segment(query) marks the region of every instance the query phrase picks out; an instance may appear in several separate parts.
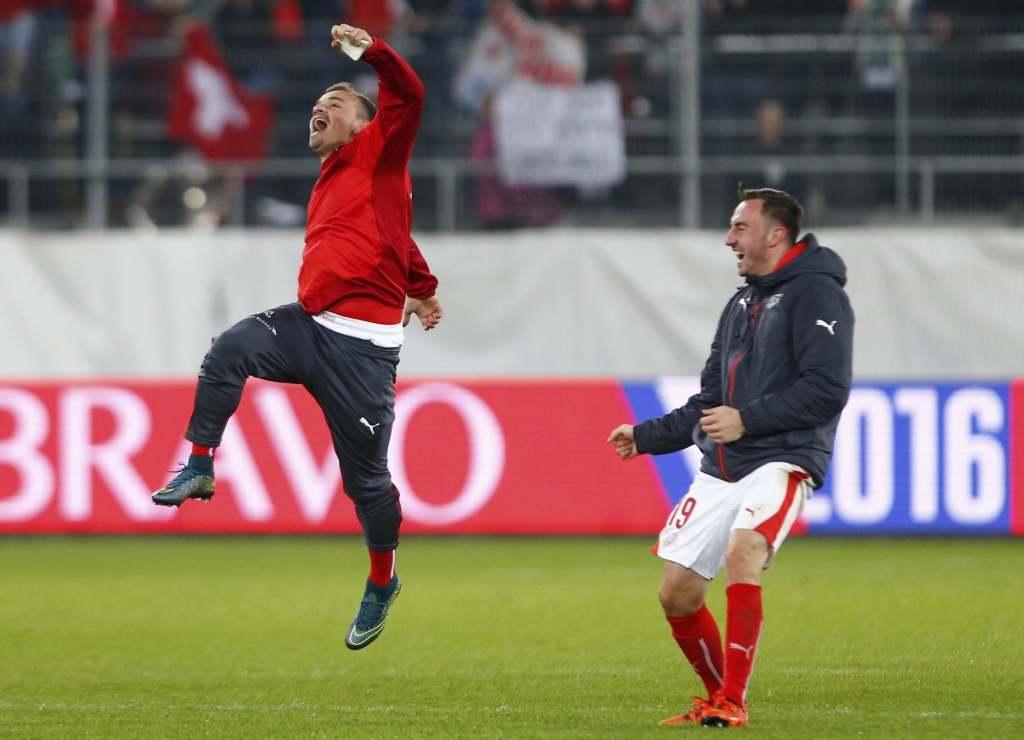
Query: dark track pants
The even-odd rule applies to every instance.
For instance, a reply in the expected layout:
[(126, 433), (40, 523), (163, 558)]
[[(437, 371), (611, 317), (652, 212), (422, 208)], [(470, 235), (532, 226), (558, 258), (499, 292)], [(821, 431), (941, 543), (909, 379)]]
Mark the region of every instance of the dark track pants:
[(200, 370), (193, 412), (185, 437), (194, 444), (219, 447), (226, 424), (239, 405), (247, 377), (303, 385), (320, 405), (330, 430), (340, 466), (346, 495), (354, 502), (368, 548), (379, 552), (397, 548), (401, 515), (397, 489), (393, 486), (387, 464), (387, 450), (394, 418), (394, 385), (399, 355), (398, 348), (385, 348), (323, 328), (296, 303), (250, 315), (217, 337)]

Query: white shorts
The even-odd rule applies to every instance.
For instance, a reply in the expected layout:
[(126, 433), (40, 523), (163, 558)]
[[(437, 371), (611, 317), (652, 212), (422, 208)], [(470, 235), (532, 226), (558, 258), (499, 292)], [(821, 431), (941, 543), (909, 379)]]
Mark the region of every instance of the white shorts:
[(701, 472), (697, 474), (687, 494), (673, 510), (659, 537), (656, 553), (659, 557), (682, 565), (710, 580), (724, 565), (729, 536), (732, 530), (741, 529), (758, 531), (768, 539), (770, 550), (767, 569), (811, 493), (809, 475), (800, 467), (790, 463), (774, 462), (761, 466), (737, 482), (727, 482)]

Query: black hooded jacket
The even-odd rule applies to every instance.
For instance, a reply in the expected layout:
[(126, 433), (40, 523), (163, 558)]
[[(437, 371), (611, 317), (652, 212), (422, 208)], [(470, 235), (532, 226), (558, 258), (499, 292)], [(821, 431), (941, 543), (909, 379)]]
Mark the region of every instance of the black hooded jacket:
[[(820, 246), (810, 233), (792, 249), (804, 248), (789, 260), (789, 252), (775, 271), (765, 276), (750, 277), (722, 313), (710, 354), (701, 376), (701, 391), (680, 408), (634, 427), (637, 452), (657, 454), (676, 452), (695, 443), (703, 453), (701, 471), (725, 481), (737, 481), (765, 463), (790, 462), (809, 471), (815, 488), (821, 486), (829, 465), (838, 421), (849, 395), (852, 372), (853, 311), (843, 288), (846, 282), (846, 267), (835, 251)], [(739, 440), (722, 446), (710, 439), (699, 424), (702, 410), (723, 405), (738, 409), (746, 431)]]

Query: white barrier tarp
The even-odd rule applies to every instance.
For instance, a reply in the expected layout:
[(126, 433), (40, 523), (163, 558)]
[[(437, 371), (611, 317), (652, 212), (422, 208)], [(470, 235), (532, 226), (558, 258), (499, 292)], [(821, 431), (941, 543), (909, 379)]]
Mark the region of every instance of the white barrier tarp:
[[(402, 375), (610, 375), (634, 377), (698, 373), (707, 355), (719, 313), (740, 282), (722, 232), (591, 230), (548, 230), (501, 234), (419, 235), (419, 243), (441, 283), (439, 293), (448, 313), (440, 328), (427, 334), (410, 326), (400, 368)], [(95, 234), (0, 232), (0, 376), (194, 375), (212, 337), (247, 314), (294, 300), (303, 237), (300, 231), (222, 231), (212, 234), (169, 229), (147, 237), (126, 231)], [(1015, 306), (1024, 285), (1024, 232), (1010, 229), (871, 229), (819, 230), (819, 240), (840, 252), (849, 267), (849, 293), (856, 313), (855, 372), (860, 378), (1005, 378), (1024, 375), (1024, 328)]]

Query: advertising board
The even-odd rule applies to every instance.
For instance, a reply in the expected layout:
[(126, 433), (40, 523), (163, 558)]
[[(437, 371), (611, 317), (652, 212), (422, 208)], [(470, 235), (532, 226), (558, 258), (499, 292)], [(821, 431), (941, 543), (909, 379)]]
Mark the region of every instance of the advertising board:
[[(190, 380), (29, 381), (0, 383), (0, 533), (84, 532), (357, 533), (360, 528), (343, 488), (331, 441), (318, 407), (301, 387), (251, 381), (216, 454), (217, 494), (209, 505), (190, 502), (179, 510), (153, 506), (148, 496), (172, 477), (190, 450), (183, 438), (195, 383)], [(605, 439), (616, 425), (661, 415), (683, 403), (699, 386), (697, 378), (666, 377), (643, 383), (622, 383), (613, 379), (416, 379), (399, 382), (390, 452), (391, 470), (402, 497), (405, 532), (508, 534), (654, 534), (700, 468), (700, 454), (692, 447), (681, 452), (620, 462)], [(832, 467), (824, 484), (805, 507), (796, 531), (820, 534), (1024, 534), (1024, 382), (1008, 384), (896, 383), (856, 384), (838, 430)]]
[[(800, 530), (824, 534), (1024, 534), (1024, 513), (1020, 502), (1024, 485), (1024, 422), (1024, 382), (1010, 384), (893, 383), (855, 384), (837, 431), (832, 464), (823, 485), (806, 504), (799, 523)], [(698, 378), (666, 377), (650, 383), (624, 385), (637, 418), (649, 418), (681, 405), (700, 388)], [(672, 503), (680, 501), (700, 466), (700, 453), (691, 447), (681, 453), (654, 457), (660, 476)]]

